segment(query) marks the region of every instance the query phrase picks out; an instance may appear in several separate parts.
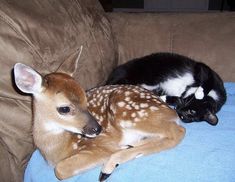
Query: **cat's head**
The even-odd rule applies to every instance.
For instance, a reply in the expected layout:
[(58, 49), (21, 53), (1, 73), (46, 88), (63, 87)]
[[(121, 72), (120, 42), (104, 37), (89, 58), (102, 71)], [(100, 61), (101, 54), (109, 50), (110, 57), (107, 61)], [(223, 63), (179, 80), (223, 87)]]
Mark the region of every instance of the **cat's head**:
[(188, 123), (192, 122), (196, 122), (205, 121), (212, 125), (216, 125), (218, 123), (218, 119), (216, 115), (216, 104), (213, 100), (204, 98), (200, 100), (195, 98), (188, 98), (186, 99), (182, 99), (180, 103), (177, 104), (176, 110), (178, 114), (182, 121)]

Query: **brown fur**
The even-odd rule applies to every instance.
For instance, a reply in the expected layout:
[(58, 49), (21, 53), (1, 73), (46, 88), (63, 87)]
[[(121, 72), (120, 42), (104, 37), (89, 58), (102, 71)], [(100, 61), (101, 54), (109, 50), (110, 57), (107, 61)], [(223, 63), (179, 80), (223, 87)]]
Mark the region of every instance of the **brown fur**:
[[(61, 74), (52, 74), (46, 77), (50, 81), (47, 83), (52, 83), (47, 89), (50, 95), (59, 91), (64, 93), (70, 100), (76, 101), (78, 107), (86, 108), (86, 104), (88, 104), (88, 110), (97, 120), (103, 127), (102, 133), (94, 139), (79, 138), (74, 134), (64, 132), (58, 142), (62, 145), (54, 151), (50, 151), (50, 154), (52, 154), (53, 158), (58, 154), (64, 153), (55, 164), (56, 165), (55, 172), (59, 179), (64, 179), (94, 167), (105, 163), (103, 170), (109, 172), (113, 170), (117, 164), (119, 164), (135, 158), (140, 154), (145, 155), (155, 152), (159, 152), (166, 149), (173, 147), (179, 143), (183, 137), (185, 130), (175, 122), (178, 118), (175, 112), (150, 92), (135, 86), (115, 86), (96, 88), (87, 92), (88, 103), (86, 103), (86, 99), (83, 91), (72, 79), (65, 75)], [(128, 124), (135, 123), (135, 125), (129, 127), (132, 129), (146, 133), (146, 136), (142, 139), (129, 144), (133, 146), (133, 148), (127, 149), (123, 149), (129, 146), (121, 146), (120, 143), (123, 139), (123, 130), (125, 130), (125, 122), (130, 122), (126, 125), (129, 130)], [(130, 102), (124, 100), (128, 97), (136, 104), (128, 104), (131, 107), (119, 107), (124, 104), (126, 105)], [(55, 145), (55, 140), (51, 139), (53, 144), (49, 145)], [(141, 114), (137, 113), (141, 110), (145, 112)], [(137, 122), (133, 122), (135, 118), (139, 118)], [(144, 108), (140, 108), (140, 104), (143, 104)], [(141, 93), (146, 96), (141, 97)], [(125, 96), (126, 91), (129, 95)], [(135, 115), (140, 117), (131, 117)], [(66, 134), (69, 139), (66, 140)], [(149, 133), (151, 137), (147, 137)], [(149, 99), (146, 99), (147, 95)], [(151, 106), (154, 108), (151, 110)]]
[[(186, 130), (177, 123), (178, 117), (175, 111), (170, 108), (152, 93), (140, 87), (128, 85), (124, 86), (106, 86), (92, 89), (86, 93), (70, 76), (62, 73), (53, 73), (45, 76), (42, 80), (42, 86), (40, 86), (40, 76), (28, 67), (18, 63), (15, 70), (17, 86), (29, 93), (33, 93), (34, 97), (34, 119), (33, 134), (35, 143), (48, 162), (55, 166), (55, 174), (60, 179), (64, 179), (80, 173), (98, 165), (104, 164), (101, 174), (111, 174), (117, 165), (133, 159), (139, 156), (162, 151), (176, 146), (182, 139)], [(94, 137), (90, 134), (97, 134), (98, 122), (102, 127), (102, 131), (99, 135), (92, 139), (81, 136), (80, 134)], [(68, 113), (61, 112), (57, 109), (65, 106), (70, 108)], [(100, 180), (104, 180), (103, 175), (101, 175)]]

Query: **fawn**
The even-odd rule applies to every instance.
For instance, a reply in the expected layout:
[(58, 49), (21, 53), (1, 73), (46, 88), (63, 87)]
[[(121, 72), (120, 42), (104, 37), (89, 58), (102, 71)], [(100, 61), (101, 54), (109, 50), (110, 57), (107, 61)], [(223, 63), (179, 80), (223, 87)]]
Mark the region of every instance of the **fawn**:
[[(33, 109), (34, 113), (33, 134), (35, 144), (47, 161), (55, 167), (55, 173), (58, 179), (64, 179), (73, 176), (98, 165), (103, 165), (99, 180), (105, 181), (118, 165), (130, 160), (134, 159), (140, 156), (162, 151), (176, 146), (183, 138), (186, 130), (178, 123), (179, 119), (175, 111), (170, 108), (151, 92), (137, 86), (127, 85), (119, 85), (104, 86), (92, 89), (86, 92), (83, 89), (71, 76), (77, 68), (70, 65), (62, 65), (62, 67), (69, 68), (73, 68), (66, 74), (58, 71), (47, 75), (43, 77), (37, 72), (31, 68), (18, 62), (14, 67), (14, 73), (16, 86), (24, 93), (28, 93), (33, 95)], [(78, 65), (74, 62), (73, 65)]]

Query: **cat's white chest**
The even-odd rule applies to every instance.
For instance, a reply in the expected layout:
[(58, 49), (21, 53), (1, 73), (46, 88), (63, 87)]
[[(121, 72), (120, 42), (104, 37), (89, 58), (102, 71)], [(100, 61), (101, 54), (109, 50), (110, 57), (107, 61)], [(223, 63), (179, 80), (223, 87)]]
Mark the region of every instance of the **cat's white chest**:
[(157, 88), (160, 88), (166, 92), (166, 95), (171, 96), (176, 96), (180, 97), (184, 92), (186, 89), (186, 87), (194, 83), (194, 79), (192, 74), (190, 73), (185, 73), (184, 75), (173, 78), (169, 78), (165, 81), (153, 86), (150, 86), (143, 84), (141, 86), (149, 90), (153, 90)]
[(176, 96), (180, 97), (186, 89), (187, 86), (192, 84), (194, 83), (194, 79), (191, 73), (186, 73), (182, 76), (179, 76), (175, 78), (170, 78), (163, 82), (158, 85), (161, 87), (164, 91), (165, 89), (166, 94), (170, 96)]

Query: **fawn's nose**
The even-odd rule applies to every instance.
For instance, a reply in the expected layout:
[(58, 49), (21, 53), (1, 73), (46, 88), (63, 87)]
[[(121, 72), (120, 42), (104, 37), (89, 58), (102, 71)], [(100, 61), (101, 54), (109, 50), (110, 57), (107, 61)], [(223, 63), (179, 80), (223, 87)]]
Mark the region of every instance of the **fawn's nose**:
[(94, 132), (95, 133), (98, 135), (98, 133), (99, 135), (102, 130), (102, 128), (98, 123), (98, 126), (97, 127), (92, 129)]
[(97, 125), (96, 126), (90, 125), (86, 125), (83, 129), (83, 133), (86, 137), (90, 137), (91, 138), (96, 137), (99, 133), (100, 135), (101, 130), (102, 132), (102, 128), (97, 122)]
[(83, 129), (83, 134), (88, 137), (94, 137), (98, 135), (102, 130), (102, 128), (97, 121), (92, 115), (88, 114), (88, 123), (86, 125)]

